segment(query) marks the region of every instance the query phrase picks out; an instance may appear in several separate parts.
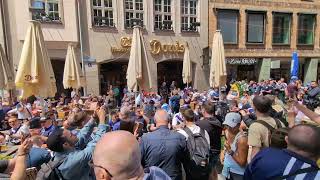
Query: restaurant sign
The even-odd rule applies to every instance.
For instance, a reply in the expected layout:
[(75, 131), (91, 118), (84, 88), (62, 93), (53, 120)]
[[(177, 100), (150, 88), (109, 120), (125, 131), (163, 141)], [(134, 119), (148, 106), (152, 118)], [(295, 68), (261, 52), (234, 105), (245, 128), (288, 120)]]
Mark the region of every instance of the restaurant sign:
[[(150, 41), (151, 53), (154, 55), (158, 55), (162, 53), (169, 54), (175, 54), (173, 53), (179, 54), (184, 53), (185, 49), (185, 45), (177, 41), (173, 44), (162, 44), (160, 41), (156, 40), (152, 40)], [(121, 53), (125, 53), (130, 52), (132, 42), (132, 38), (128, 37), (122, 37), (120, 40), (120, 46), (122, 47), (111, 47), (111, 52), (114, 54)]]
[(257, 60), (254, 58), (226, 58), (226, 63), (232, 65), (253, 65), (257, 63)]

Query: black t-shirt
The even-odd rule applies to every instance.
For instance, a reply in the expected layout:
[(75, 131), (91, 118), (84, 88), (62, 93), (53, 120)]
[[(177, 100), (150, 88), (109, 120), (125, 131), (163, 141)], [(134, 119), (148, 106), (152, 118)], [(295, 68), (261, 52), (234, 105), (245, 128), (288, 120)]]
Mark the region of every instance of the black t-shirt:
[(222, 125), (221, 123), (217, 118), (213, 117), (209, 117), (211, 118), (206, 118), (197, 122), (196, 124), (201, 128), (205, 130), (206, 130), (209, 135), (210, 139), (210, 149), (214, 151), (215, 152), (220, 152), (221, 148), (221, 143)]

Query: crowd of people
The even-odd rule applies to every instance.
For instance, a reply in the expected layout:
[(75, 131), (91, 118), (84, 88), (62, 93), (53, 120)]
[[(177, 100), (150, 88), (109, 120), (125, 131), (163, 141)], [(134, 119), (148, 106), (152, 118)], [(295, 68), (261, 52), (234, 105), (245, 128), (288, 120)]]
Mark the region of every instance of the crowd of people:
[(75, 89), (69, 97), (64, 94), (55, 99), (45, 99), (34, 96), (14, 102), (0, 101), (0, 115), (1, 131), (0, 136), (1, 152), (11, 147), (18, 147), (14, 157), (0, 161), (1, 176), (19, 180), (25, 179), (32, 172), (40, 179), (77, 179), (81, 180), (102, 179), (117, 179), (122, 180), (133, 179), (156, 180), (195, 180), (218, 179), (218, 174), (229, 180), (295, 179), (320, 179), (320, 171), (317, 162), (320, 157), (320, 115), (315, 112), (320, 104), (320, 87), (314, 81), (304, 86), (300, 80), (293, 79), (287, 84), (284, 79), (276, 80), (270, 79), (259, 82), (235, 81), (225, 87), (213, 88), (201, 92), (191, 87), (180, 89), (173, 83), (169, 86), (164, 82), (157, 92), (132, 92), (125, 89), (121, 92), (119, 88), (110, 86), (105, 95), (82, 97)]

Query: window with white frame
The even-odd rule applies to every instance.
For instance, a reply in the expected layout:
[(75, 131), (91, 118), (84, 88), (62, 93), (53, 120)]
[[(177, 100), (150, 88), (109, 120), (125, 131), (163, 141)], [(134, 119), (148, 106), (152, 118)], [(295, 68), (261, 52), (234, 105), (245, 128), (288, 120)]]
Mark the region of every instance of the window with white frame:
[(197, 13), (198, 4), (198, 0), (181, 0), (181, 31), (197, 31), (197, 27), (198, 25), (197, 21), (197, 17), (198, 11)]
[(132, 19), (137, 19), (141, 20), (140, 25), (143, 26), (144, 22), (144, 16), (143, 18), (144, 13), (143, 0), (124, 0), (125, 8), (124, 6), (125, 12), (125, 28), (132, 28), (134, 24), (133, 23)]
[(92, 0), (93, 16), (93, 26), (99, 26), (114, 27), (115, 25), (114, 23), (113, 8), (112, 0)]
[(61, 21), (60, 14), (59, 0), (31, 0), (31, 4), (30, 9), (32, 13), (32, 19), (35, 20), (43, 22), (57, 21)]
[(154, 0), (154, 29), (157, 30), (172, 30), (172, 23), (171, 4), (171, 0)]

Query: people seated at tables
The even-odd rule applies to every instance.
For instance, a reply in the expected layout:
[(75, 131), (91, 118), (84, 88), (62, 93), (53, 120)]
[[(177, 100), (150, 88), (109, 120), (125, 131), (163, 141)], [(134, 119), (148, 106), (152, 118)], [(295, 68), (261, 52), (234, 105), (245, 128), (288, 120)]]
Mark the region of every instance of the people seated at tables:
[(47, 137), (53, 132), (56, 127), (54, 126), (52, 118), (47, 114), (46, 116), (41, 118), (40, 121), (42, 127), (41, 131), (41, 135)]
[[(50, 150), (54, 152), (54, 159), (60, 160), (64, 159), (63, 163), (56, 168), (60, 171), (61, 179), (71, 179), (84, 180), (93, 179), (93, 175), (91, 174), (90, 168), (88, 164), (92, 157), (93, 151), (97, 142), (101, 137), (102, 135), (106, 133), (109, 128), (105, 121), (106, 116), (106, 112), (104, 108), (100, 108), (99, 112), (82, 128), (77, 136), (75, 135), (68, 129), (56, 128), (48, 138), (47, 145)], [(95, 122), (97, 118), (99, 122), (98, 129), (94, 135), (92, 140), (88, 144), (84, 144), (87, 142), (80, 139), (88, 139), (92, 133), (96, 123)], [(85, 145), (84, 149), (80, 150), (75, 148), (81, 146), (82, 146)], [(44, 172), (39, 172), (38, 174)]]
[(16, 114), (14, 114), (10, 116), (8, 120), (9, 125), (11, 128), (7, 134), (9, 137), (9, 142), (13, 143), (14, 144), (19, 144), (21, 142), (21, 138), (29, 134), (29, 129), (27, 125), (22, 122), (23, 121), (18, 120), (18, 115)]

